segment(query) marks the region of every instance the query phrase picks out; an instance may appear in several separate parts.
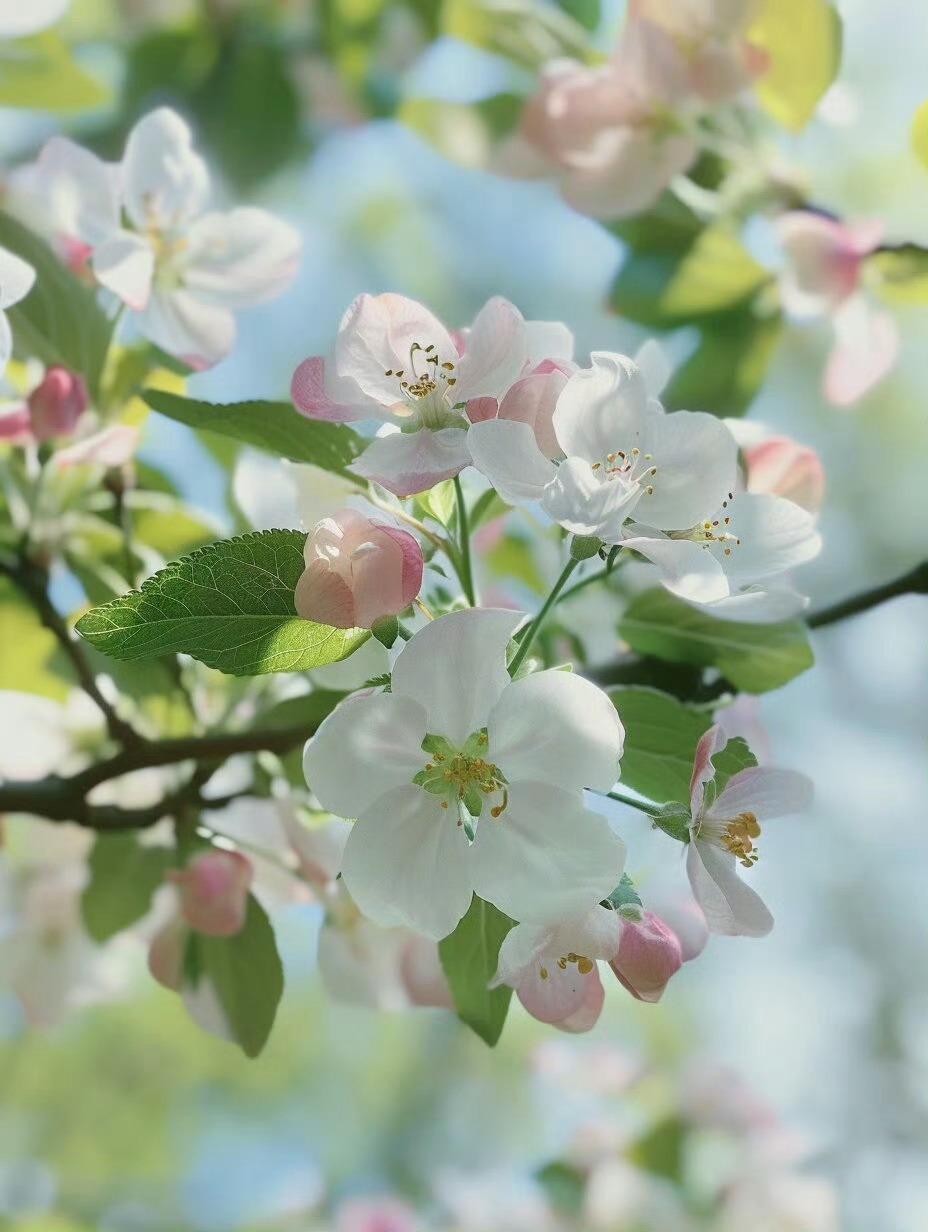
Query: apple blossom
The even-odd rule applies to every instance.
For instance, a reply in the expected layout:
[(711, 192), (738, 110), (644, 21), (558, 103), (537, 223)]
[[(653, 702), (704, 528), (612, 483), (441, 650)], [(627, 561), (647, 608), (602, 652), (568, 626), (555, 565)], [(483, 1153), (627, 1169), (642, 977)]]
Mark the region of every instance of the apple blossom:
[(55, 465), (63, 470), (76, 465), (98, 465), (108, 468), (114, 468), (124, 465), (132, 458), (139, 441), (139, 428), (128, 424), (112, 424), (100, 431), (75, 441), (55, 454)]
[(702, 909), (711, 932), (728, 935), (764, 936), (773, 928), (773, 918), (759, 896), (736, 875), (736, 862), (750, 870), (759, 858), (756, 842), (761, 832), (761, 823), (785, 814), (803, 811), (811, 804), (812, 785), (804, 775), (789, 770), (756, 766), (734, 773), (720, 793), (715, 792), (713, 757), (726, 743), (719, 727), (713, 726), (699, 739), (691, 782), (691, 817), (687, 861), (687, 870), (694, 896)]
[(181, 916), (189, 928), (209, 936), (232, 936), (239, 932), (245, 923), (248, 895), (253, 875), (253, 869), (248, 859), (238, 852), (219, 849), (209, 849), (197, 853), (185, 868), (169, 872), (168, 879), (179, 891)]
[(671, 928), (652, 911), (644, 911), (640, 920), (626, 918), (622, 920), (620, 943), (617, 951), (610, 960), (610, 966), (620, 982), (636, 999), (649, 1002), (659, 1001), (669, 980), (680, 968), (684, 960), (681, 942)]
[(522, 137), (536, 156), (536, 172), (558, 176), (565, 199), (579, 211), (596, 217), (614, 219), (639, 212), (652, 204), (677, 174), (684, 172), (697, 156), (698, 142), (685, 129), (678, 114), (686, 102), (687, 64), (668, 34), (653, 22), (628, 21), (609, 64), (593, 67), (566, 59), (552, 60), (543, 70), (539, 92), (527, 105), (522, 120)]
[(586, 913), (564, 918), (548, 925), (517, 924), (505, 937), (500, 948), (498, 966), (491, 987), (507, 984), (514, 988), (521, 1003), (534, 1018), (569, 1031), (584, 1031), (594, 1026), (605, 998), (596, 960), (612, 961), (620, 951), (623, 922), (621, 915), (610, 907), (596, 905)]
[(608, 790), (616, 779), (624, 732), (611, 701), (591, 683), (556, 669), (511, 682), (506, 667), (506, 647), (522, 616), (511, 611), (470, 609), (441, 616), (416, 633), (399, 654), (392, 673), (392, 692), (348, 698), (330, 714), (307, 744), (303, 761), (308, 784), (324, 808), (342, 817), (357, 817), (345, 847), (342, 878), (361, 911), (384, 926), (403, 924), (438, 940), (452, 931), (477, 893), (516, 919), (543, 922), (585, 910), (613, 890), (621, 874), (625, 848), (602, 817), (583, 807), (583, 787)]
[(864, 261), (879, 245), (883, 233), (881, 223), (848, 224), (810, 211), (794, 211), (781, 215), (777, 222), (777, 233), (788, 262), (780, 277), (780, 293), (785, 310), (797, 319), (829, 318), (836, 338), (825, 368), (824, 391), (827, 399), (838, 406), (847, 406), (857, 401), (893, 368), (899, 353), (899, 337), (891, 315), (872, 306), (862, 284)]
[(24, 298), (30, 292), (35, 280), (35, 272), (31, 265), (4, 248), (0, 248), (0, 377), (4, 373), (12, 353), (12, 333), (5, 312)]
[(726, 423), (740, 447), (745, 469), (745, 487), (748, 492), (765, 492), (787, 498), (811, 513), (819, 512), (824, 502), (826, 481), (821, 461), (814, 449), (800, 444), (788, 437), (773, 434), (762, 424), (748, 420), (728, 419)]
[(225, 213), (205, 212), (210, 179), (205, 162), (193, 149), (191, 132), (182, 117), (164, 106), (143, 117), (130, 132), (121, 164), (109, 164), (67, 139), (54, 137), (43, 147), (26, 188), (45, 198), (46, 225), (56, 230), (58, 241), (84, 246), (95, 278), (133, 312), (140, 333), (196, 370), (210, 367), (230, 352), (236, 334), (233, 310), (251, 307), (280, 293), (294, 275), (300, 251), (300, 236), (290, 225), (259, 209), (244, 206)]
[(304, 552), (307, 567), (296, 585), (295, 606), (300, 617), (340, 628), (371, 628), (382, 618), (401, 613), (418, 596), (423, 574), (423, 554), (418, 541), (408, 532), (371, 520), (351, 509), (344, 508), (318, 523), (307, 539)]
[(534, 420), (545, 413), (537, 405), (548, 382), (555, 391), (560, 382), (560, 367), (547, 361), (557, 358), (569, 362), (572, 340), (567, 330), (552, 323), (525, 322), (516, 307), (500, 297), (493, 298), (481, 309), (469, 330), (453, 336), (424, 306), (396, 294), (362, 295), (352, 303), (339, 326), (333, 363), (319, 356), (305, 360), (295, 371), (290, 392), (296, 407), (309, 417), (333, 421), (374, 420), (401, 430), (376, 436), (352, 469), (404, 498), (454, 476), (471, 463), (467, 433), (472, 419), (495, 415), (508, 392), (521, 377), (535, 374), (540, 380), (530, 388), (523, 387), (510, 401), (507, 413)]
[(552, 418), (554, 436), (565, 458), (558, 464), (543, 455), (528, 424), (498, 419), (475, 424), (469, 433), (473, 461), (508, 503), (539, 503), (546, 513), (575, 535), (596, 537), (613, 544), (623, 542), (627, 520), (634, 515), (651, 525), (672, 530), (695, 523), (710, 508), (716, 508), (736, 479), (736, 445), (722, 421), (705, 413), (681, 411), (666, 415), (654, 396), (644, 370), (625, 355), (594, 351), (591, 367), (572, 374), (559, 397)]
[(28, 402), (31, 429), (35, 439), (41, 442), (73, 433), (81, 416), (91, 403), (84, 378), (61, 366), (53, 366), (47, 370), (42, 381), (29, 395)]

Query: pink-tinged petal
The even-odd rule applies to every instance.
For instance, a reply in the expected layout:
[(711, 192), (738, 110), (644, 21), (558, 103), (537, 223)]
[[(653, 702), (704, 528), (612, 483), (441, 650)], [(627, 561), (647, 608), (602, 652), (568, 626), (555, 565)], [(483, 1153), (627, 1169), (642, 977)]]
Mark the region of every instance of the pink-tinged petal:
[(180, 891), (182, 917), (191, 929), (209, 936), (225, 937), (237, 934), (245, 923), (248, 895), (253, 877), (253, 869), (248, 859), (239, 852), (215, 849), (196, 854), (185, 868), (171, 871), (167, 877)]
[(467, 402), (465, 412), (468, 419), (471, 423), (485, 422), (496, 418), (499, 408), (499, 403), (496, 397), (478, 397)]
[(645, 911), (641, 921), (623, 920), (621, 938), (618, 953), (609, 963), (619, 981), (636, 999), (653, 1003), (659, 1001), (669, 980), (682, 966), (683, 958), (680, 940), (668, 925), (651, 911)]
[(866, 394), (893, 369), (898, 359), (900, 342), (895, 322), (889, 313), (872, 309), (864, 298), (855, 296), (836, 312), (833, 319), (836, 341), (827, 361), (824, 380), (824, 396), (833, 404), (841, 407), (852, 405)]
[(104, 429), (100, 432), (80, 440), (55, 454), (56, 465), (62, 468), (84, 464), (97, 464), (111, 468), (123, 465), (132, 458), (139, 441), (139, 429), (133, 426), (118, 424)]
[(578, 1034), (587, 1032), (597, 1025), (604, 1003), (606, 994), (597, 968), (594, 978), (588, 977), (584, 989), (584, 1000), (570, 1015), (554, 1024), (557, 1029), (569, 1034)]
[(365, 395), (383, 406), (390, 406), (402, 400), (399, 370), (408, 381), (411, 364), (410, 349), (417, 344), (421, 348), (434, 347), (442, 362), (457, 362), (458, 351), (446, 329), (431, 312), (417, 302), (395, 294), (388, 293), (377, 296), (363, 294), (352, 303), (341, 322), (336, 343), (336, 370), (341, 378), (351, 378)]
[(649, 128), (625, 127), (604, 130), (591, 155), (582, 166), (570, 169), (561, 180), (564, 199), (577, 210), (592, 217), (610, 220), (623, 218), (641, 212), (654, 203), (675, 177), (688, 169), (698, 154), (698, 143), (688, 136), (656, 134)]
[(556, 370), (567, 371), (571, 368), (574, 354), (574, 338), (572, 333), (564, 323), (557, 321), (526, 321), (524, 324), (525, 340), (528, 352), (527, 364), (530, 369), (538, 371), (543, 364), (546, 370)]
[(27, 169), (21, 180), (24, 202), (34, 207), (41, 226), (62, 241), (83, 245), (85, 254), (120, 230), (120, 173), (117, 165), (104, 162), (88, 150), (65, 138), (53, 137), (43, 147), (35, 164)]
[(44, 441), (70, 435), (74, 432), (81, 416), (90, 404), (89, 394), (83, 377), (63, 367), (53, 366), (47, 370), (42, 382), (29, 394), (28, 407), (32, 430), (37, 440)]
[(304, 571), (297, 583), (294, 598), (296, 612), (301, 618), (337, 628), (349, 629), (360, 627), (356, 619), (354, 594), (348, 582), (331, 568), (326, 561), (318, 560), (311, 563)]
[(140, 332), (168, 353), (198, 372), (214, 366), (231, 351), (236, 335), (235, 319), (231, 311), (202, 302), (189, 293), (181, 289), (166, 291), (156, 285), (146, 308), (137, 318), (137, 325)]
[(558, 963), (556, 954), (542, 954), (517, 987), (517, 996), (527, 1012), (539, 1021), (550, 1024), (560, 1024), (582, 1010), (589, 1002), (597, 1000), (595, 992), (591, 995), (590, 986), (601, 985), (598, 968), (595, 964), (585, 974), (581, 974), (577, 963), (568, 963), (562, 968)]
[(713, 724), (701, 737), (696, 748), (690, 786), (690, 796), (691, 814), (694, 819), (701, 814), (706, 786), (713, 778), (716, 773), (711, 758), (725, 746), (726, 739), (721, 727)]
[(125, 207), (132, 222), (139, 230), (174, 231), (184, 229), (202, 210), (209, 188), (209, 176), (205, 161), (194, 151), (191, 131), (185, 121), (170, 108), (160, 107), (144, 116), (129, 133), (122, 165), (123, 190)]
[(737, 876), (734, 856), (708, 843), (691, 841), (688, 846), (687, 870), (694, 895), (705, 916), (710, 931), (717, 934), (758, 937), (767, 935), (773, 927), (773, 918), (759, 896)]
[(187, 231), (183, 275), (184, 285), (199, 298), (226, 308), (245, 309), (274, 298), (285, 290), (298, 270), (302, 246), (301, 236), (293, 226), (265, 210), (249, 207), (240, 207), (225, 213), (209, 213), (196, 220)]
[(400, 577), (400, 598), (402, 609), (410, 605), (418, 595), (421, 588), (424, 570), (424, 559), (421, 547), (417, 540), (407, 532), (394, 527), (379, 526), (380, 534), (392, 540), (400, 549), (402, 556), (402, 565)]
[(699, 956), (705, 948), (710, 935), (703, 912), (694, 899), (688, 894), (676, 890), (672, 892), (647, 892), (647, 902), (674, 933), (679, 940), (683, 963), (687, 962)]
[(743, 452), (747, 473), (747, 488), (749, 492), (768, 492), (788, 499), (811, 512), (818, 512), (824, 501), (826, 480), (821, 460), (812, 448), (801, 445), (787, 437), (772, 437), (758, 443), (745, 446)]
[(448, 1009), (454, 1009), (454, 1001), (448, 981), (440, 960), (438, 948), (434, 941), (412, 933), (402, 951), (400, 959), (400, 972), (411, 1004)]
[(498, 414), (500, 419), (524, 423), (532, 429), (539, 450), (545, 457), (553, 459), (562, 457), (563, 453), (553, 426), (553, 415), (560, 394), (567, 382), (567, 375), (556, 370), (548, 373), (534, 373), (522, 378), (516, 382), (502, 400)]
[(116, 234), (95, 249), (91, 262), (93, 273), (101, 285), (112, 292), (133, 311), (140, 312), (146, 308), (150, 298), (155, 265), (155, 255), (152, 246), (145, 238), (124, 231)]
[(379, 1195), (371, 1197), (350, 1198), (340, 1204), (335, 1214), (335, 1232), (421, 1232), (422, 1224), (414, 1209), (401, 1199), (388, 1195)]
[(458, 362), (455, 399), (463, 401), (486, 396), (501, 398), (521, 374), (528, 358), (525, 336), (525, 322), (520, 312), (508, 301), (500, 297), (494, 297), (480, 310), (467, 336), (465, 353)]
[(148, 965), (150, 973), (157, 982), (172, 991), (179, 992), (182, 984), (183, 959), (189, 935), (189, 931), (181, 916), (177, 915), (168, 922), (153, 938), (150, 944), (148, 956)]
[(16, 444), (23, 444), (33, 439), (28, 404), (23, 402), (9, 405), (0, 410), (0, 441)]
[(376, 438), (352, 465), (352, 472), (378, 483), (399, 497), (407, 497), (426, 490), (438, 483), (456, 475), (471, 463), (467, 431), (462, 427), (447, 427), (436, 431), (424, 428), (410, 433), (396, 432)]
[(473, 464), (489, 481), (504, 501), (512, 504), (539, 501), (548, 485), (556, 478), (557, 470), (553, 464), (540, 450), (531, 425), (498, 419), (474, 424), (468, 429), (468, 444)]
[(30, 291), (35, 282), (36, 274), (32, 266), (15, 254), (0, 247), (0, 313), (22, 300)]
[(740, 771), (731, 778), (717, 800), (707, 813), (707, 818), (727, 821), (745, 812), (753, 813), (761, 822), (777, 817), (806, 811), (812, 805), (813, 789), (811, 781), (803, 774), (786, 769), (756, 766)]
[(822, 315), (833, 311), (857, 290), (860, 282), (862, 257), (867, 250), (861, 249), (861, 243), (873, 234), (869, 229), (859, 235), (843, 223), (809, 211), (795, 211), (781, 215), (776, 225), (779, 238), (789, 263), (781, 278), (781, 297), (786, 311), (800, 318)]
[(337, 422), (348, 422), (372, 417), (374, 413), (370, 403), (365, 402), (356, 387), (348, 381), (341, 382), (347, 396), (355, 395), (355, 402), (337, 402), (331, 395), (332, 374), (328, 373), (325, 358), (313, 357), (302, 362), (295, 371), (291, 384), (292, 401), (298, 410), (311, 418)]

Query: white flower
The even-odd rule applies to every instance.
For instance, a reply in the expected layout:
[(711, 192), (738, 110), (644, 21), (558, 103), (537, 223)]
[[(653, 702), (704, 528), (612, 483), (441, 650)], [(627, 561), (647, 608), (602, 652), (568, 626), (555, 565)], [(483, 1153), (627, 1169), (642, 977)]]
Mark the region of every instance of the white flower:
[(658, 565), (664, 586), (679, 597), (706, 608), (714, 617), (761, 622), (788, 619), (806, 606), (809, 600), (781, 581), (787, 571), (814, 558), (822, 547), (814, 516), (791, 500), (771, 494), (729, 491), (726, 498), (694, 527), (667, 535), (651, 527), (630, 525), (623, 544)]
[(760, 857), (755, 843), (761, 833), (761, 823), (780, 816), (805, 810), (811, 803), (812, 785), (804, 775), (789, 770), (755, 766), (734, 774), (718, 796), (715, 790), (712, 757), (727, 741), (717, 725), (704, 734), (697, 747), (691, 784), (691, 838), (687, 854), (687, 870), (693, 892), (711, 932), (728, 935), (764, 936), (773, 928), (773, 918), (759, 896), (736, 875), (736, 862), (749, 870)]
[(340, 816), (357, 818), (346, 845), (341, 875), (361, 911), (383, 927), (402, 924), (437, 939), (452, 932), (476, 893), (519, 921), (542, 922), (585, 911), (613, 890), (621, 875), (625, 847), (602, 817), (583, 807), (583, 787), (607, 791), (617, 776), (624, 732), (611, 701), (590, 682), (554, 669), (511, 682), (506, 667), (506, 647), (522, 615), (508, 611), (471, 609), (442, 616), (417, 633), (395, 660), (391, 692), (348, 699), (328, 716), (305, 748), (304, 767), (308, 783), (324, 808)]
[[(735, 441), (720, 419), (704, 413), (681, 411), (666, 415), (650, 390), (645, 369), (623, 355), (596, 351), (590, 368), (574, 373), (559, 396), (553, 418), (554, 432), (566, 458), (558, 465), (542, 454), (528, 425), (499, 419), (475, 424), (468, 435), (473, 461), (507, 502), (518, 504), (539, 502), (543, 510), (573, 534), (596, 537), (613, 544), (623, 541), (626, 521), (633, 515), (651, 526), (669, 530), (692, 525), (710, 508), (715, 508), (735, 482), (737, 466)], [(654, 367), (653, 355), (647, 354), (648, 367)]]
[(0, 39), (10, 39), (27, 37), (38, 33), (57, 23), (70, 6), (70, 0), (0, 0)]
[(109, 164), (64, 138), (51, 138), (18, 188), (41, 196), (40, 214), (62, 244), (85, 251), (96, 279), (133, 311), (141, 334), (197, 370), (213, 365), (230, 351), (236, 334), (233, 310), (251, 307), (279, 293), (294, 276), (300, 251), (300, 237), (292, 227), (263, 210), (244, 206), (225, 213), (205, 212), (210, 180), (206, 164), (193, 148), (191, 131), (181, 117), (168, 108), (158, 108), (138, 122), (129, 135), (121, 164)]
[(317, 356), (303, 361), (294, 374), (291, 391), (295, 406), (309, 417), (333, 421), (380, 420), (401, 430), (379, 434), (352, 469), (403, 497), (422, 491), (461, 472), (471, 461), (467, 438), (471, 420), (497, 414), (500, 402), (520, 378), (536, 369), (544, 381), (559, 382), (560, 374), (541, 362), (553, 356), (569, 360), (573, 343), (568, 330), (554, 323), (526, 322), (512, 304), (498, 296), (486, 302), (469, 330), (453, 334), (425, 307), (400, 295), (359, 295), (340, 322), (333, 363)]
[(0, 377), (4, 373), (12, 353), (12, 335), (5, 311), (23, 299), (29, 292), (35, 280), (35, 272), (31, 266), (19, 257), (0, 247)]

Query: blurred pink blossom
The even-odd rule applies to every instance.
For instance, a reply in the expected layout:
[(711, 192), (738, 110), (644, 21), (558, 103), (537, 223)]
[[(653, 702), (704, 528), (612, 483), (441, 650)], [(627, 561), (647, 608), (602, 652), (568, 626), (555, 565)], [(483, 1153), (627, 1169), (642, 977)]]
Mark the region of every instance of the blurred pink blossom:
[(29, 420), (33, 436), (40, 442), (71, 435), (76, 428), (79, 420), (91, 402), (84, 377), (60, 366), (53, 366), (47, 370), (43, 379), (28, 397)]
[(645, 911), (641, 920), (623, 919), (618, 953), (609, 963), (619, 981), (636, 999), (649, 1002), (659, 1001), (669, 980), (682, 967), (683, 957), (680, 940), (667, 924), (651, 911)]
[(238, 852), (217, 849), (197, 853), (184, 869), (172, 870), (167, 879), (176, 886), (180, 894), (182, 916), (189, 927), (198, 932), (211, 936), (232, 936), (240, 931), (245, 922), (248, 895), (253, 876), (252, 866), (246, 857)]

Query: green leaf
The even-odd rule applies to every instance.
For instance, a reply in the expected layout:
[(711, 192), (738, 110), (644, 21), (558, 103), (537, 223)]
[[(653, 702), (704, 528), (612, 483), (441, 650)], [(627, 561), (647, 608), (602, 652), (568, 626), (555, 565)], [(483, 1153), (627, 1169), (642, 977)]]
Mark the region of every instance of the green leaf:
[(273, 530), (212, 544), (162, 569), (143, 584), (142, 588), (86, 613), (77, 623), (77, 631), (101, 652), (117, 659), (136, 659), (171, 653), (185, 653), (217, 669), (233, 675), (254, 675), (280, 671), (304, 671), (344, 659), (370, 637), (368, 631), (335, 629), (296, 617), (293, 592), (303, 569), (304, 533)]
[(791, 132), (802, 130), (812, 117), (821, 98), (834, 81), (840, 68), (842, 45), (842, 25), (840, 16), (829, 0), (765, 0), (759, 14), (746, 33), (746, 42), (769, 57), (769, 66), (755, 86), (755, 92), (761, 104), (775, 121)]
[(676, 1117), (670, 1116), (653, 1127), (627, 1150), (627, 1159), (640, 1168), (679, 1183), (683, 1178), (684, 1149), (687, 1132), (686, 1122)]
[(313, 420), (297, 412), (288, 402), (252, 401), (229, 404), (213, 404), (161, 391), (145, 390), (143, 397), (155, 411), (195, 429), (209, 431), (294, 461), (311, 464), (361, 483), (348, 469), (366, 443), (346, 425)]
[(437, 484), (429, 490), (418, 495), (414, 499), (414, 508), (418, 516), (425, 516), (430, 517), (444, 527), (449, 526), (456, 510), (456, 503), (455, 486), (452, 480), (446, 480)]
[(751, 751), (746, 741), (741, 737), (736, 737), (727, 742), (723, 749), (713, 756), (712, 763), (716, 771), (714, 780), (717, 794), (721, 793), (731, 777), (743, 770), (757, 765), (757, 759)]
[(711, 724), (711, 716), (685, 705), (671, 696), (653, 689), (628, 687), (610, 690), (609, 695), (615, 705), (625, 729), (625, 745), (621, 763), (621, 783), (648, 799), (660, 803), (674, 801), (689, 802), (690, 784), (696, 747), (700, 738)]
[(500, 946), (515, 922), (492, 905), (475, 895), (467, 912), (450, 935), (438, 943), (442, 966), (449, 981), (458, 1017), (491, 1047), (499, 1041), (513, 991), (504, 985), (492, 990), (487, 987), (497, 970)]
[(10, 216), (0, 213), (0, 245), (25, 259), (36, 270), (36, 282), (24, 300), (8, 310), (16, 353), (25, 359), (37, 358), (47, 365), (61, 364), (84, 376), (92, 393), (96, 395), (112, 331), (111, 323), (97, 302), (94, 292), (78, 280), (40, 238)]
[(168, 847), (142, 846), (134, 834), (99, 834), (89, 857), (90, 880), (81, 897), (81, 912), (85, 929), (95, 941), (102, 943), (141, 919), (150, 909), (152, 898), (172, 864), (173, 852)]
[(780, 313), (766, 317), (755, 315), (751, 306), (711, 319), (702, 326), (700, 341), (695, 351), (675, 372), (662, 398), (668, 410), (685, 409), (706, 411), (721, 416), (736, 417), (745, 413), (763, 384), (782, 332), (783, 319)]
[(902, 305), (925, 302), (928, 298), (928, 249), (914, 243), (907, 243), (883, 248), (867, 258), (864, 268), (867, 284), (885, 301), (893, 305)]
[(601, 0), (557, 0), (557, 5), (572, 18), (589, 31), (595, 31), (600, 24), (602, 13)]
[(714, 666), (737, 688), (750, 693), (761, 693), (780, 687), (811, 666), (814, 661), (805, 624), (797, 619), (768, 625), (715, 619), (659, 588), (639, 594), (628, 607), (619, 627), (620, 636), (637, 652), (674, 662), (688, 662), (703, 666)]
[(568, 1216), (580, 1216), (583, 1210), (586, 1187), (586, 1174), (580, 1167), (558, 1160), (545, 1165), (536, 1173), (536, 1177), (550, 1203), (558, 1213)]
[(771, 279), (770, 273), (752, 258), (733, 231), (722, 223), (700, 231), (685, 249), (659, 248), (642, 251), (630, 250), (612, 287), (610, 304), (621, 315), (651, 327), (666, 328), (686, 323), (694, 318), (723, 311), (752, 297)]
[(261, 1052), (272, 1028), (284, 985), (283, 971), (272, 926), (265, 912), (253, 895), (249, 894), (246, 921), (240, 932), (231, 937), (195, 936), (200, 976), (210, 981), (216, 993), (234, 1038), (248, 1057), (254, 1058)]
[(515, 61), (526, 68), (536, 70), (549, 60), (564, 56), (589, 61), (595, 58), (591, 50), (587, 32), (581, 24), (566, 13), (546, 5), (539, 5), (533, 0), (508, 0), (504, 5), (495, 0), (444, 0), (442, 7), (442, 33)]
[(73, 668), (53, 634), (42, 625), (34, 608), (24, 600), (19, 589), (0, 576), (0, 681), (4, 690), (41, 695), (64, 703), (75, 682)]
[(54, 112), (71, 112), (104, 106), (109, 101), (109, 93), (103, 84), (85, 72), (73, 58), (68, 47), (56, 32), (47, 31), (32, 37), (0, 44), (0, 106), (46, 110)]

